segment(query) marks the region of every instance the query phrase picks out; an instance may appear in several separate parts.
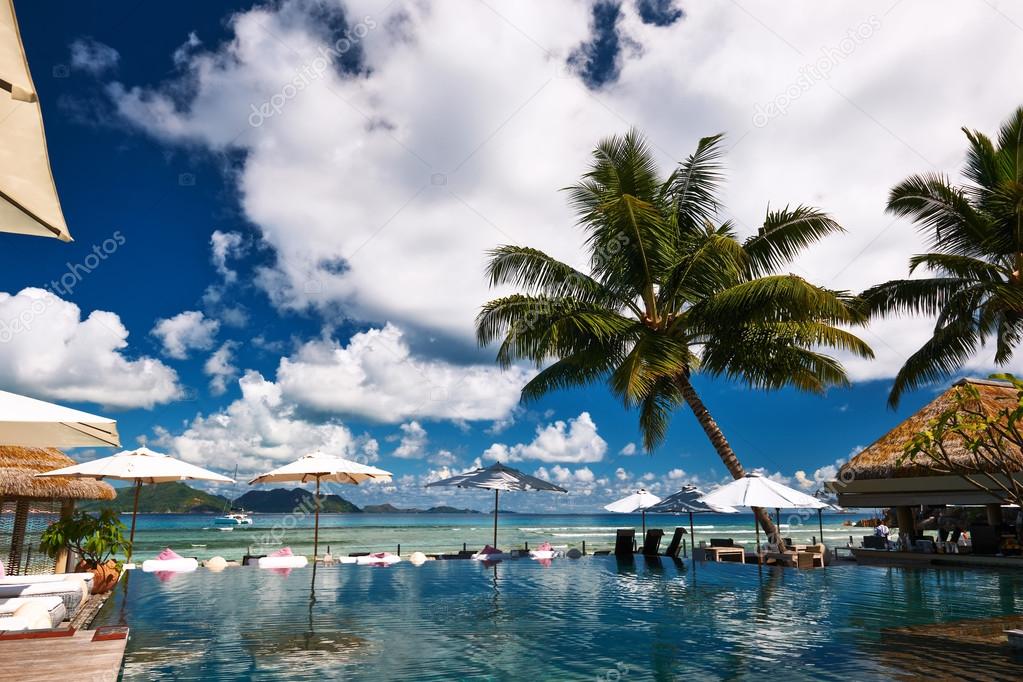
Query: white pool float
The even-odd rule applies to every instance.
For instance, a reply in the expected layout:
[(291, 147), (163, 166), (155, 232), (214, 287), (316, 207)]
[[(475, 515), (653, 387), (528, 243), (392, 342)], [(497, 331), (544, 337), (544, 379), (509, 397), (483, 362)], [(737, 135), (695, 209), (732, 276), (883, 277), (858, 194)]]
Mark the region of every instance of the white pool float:
[(142, 570), (147, 573), (152, 572), (191, 572), (197, 570), (198, 566), (198, 561), (194, 558), (180, 558), (176, 559), (155, 559), (147, 560), (142, 563)]
[(547, 560), (555, 558), (560, 555), (557, 550), (531, 550), (529, 553), (531, 559), (540, 560)]

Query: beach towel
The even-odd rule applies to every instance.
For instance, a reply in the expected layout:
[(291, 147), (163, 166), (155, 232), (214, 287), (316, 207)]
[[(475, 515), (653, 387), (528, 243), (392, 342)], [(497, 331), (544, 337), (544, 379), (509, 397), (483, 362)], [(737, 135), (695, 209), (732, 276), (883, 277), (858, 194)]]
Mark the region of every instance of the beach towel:
[(292, 550), (288, 547), (284, 547), (271, 553), (267, 556), (274, 557), (287, 557), (294, 556)]
[(553, 549), (552, 545), (548, 542), (544, 542), (536, 549), (539, 551), (552, 551)]

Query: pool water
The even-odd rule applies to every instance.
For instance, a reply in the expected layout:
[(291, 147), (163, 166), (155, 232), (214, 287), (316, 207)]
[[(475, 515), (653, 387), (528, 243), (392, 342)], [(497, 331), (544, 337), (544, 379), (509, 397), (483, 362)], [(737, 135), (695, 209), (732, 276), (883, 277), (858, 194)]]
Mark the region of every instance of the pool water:
[[(907, 679), (913, 672), (896, 669), (881, 629), (1016, 614), (1023, 610), (1023, 574), (1004, 572), (880, 568), (845, 565), (802, 571), (742, 565), (645, 560), (621, 563), (613, 557), (589, 557), (577, 560), (557, 559), (547, 566), (526, 559), (487, 566), (475, 561), (434, 561), (419, 567), (404, 563), (386, 569), (351, 565), (298, 569), (285, 575), (249, 567), (164, 576), (133, 571), (100, 613), (96, 625), (127, 622), (131, 629), (123, 680), (506, 679), (557, 680), (744, 679), (783, 675), (785, 679)], [(1023, 663), (999, 663), (1009, 679), (1023, 678)]]

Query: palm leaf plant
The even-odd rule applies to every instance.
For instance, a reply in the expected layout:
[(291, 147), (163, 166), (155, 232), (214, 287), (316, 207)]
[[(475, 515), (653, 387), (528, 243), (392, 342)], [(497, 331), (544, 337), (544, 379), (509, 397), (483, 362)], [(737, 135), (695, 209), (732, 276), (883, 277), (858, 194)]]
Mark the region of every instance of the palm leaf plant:
[(912, 256), (909, 263), (910, 275), (922, 270), (926, 276), (889, 281), (862, 293), (869, 316), (910, 315), (937, 316), (931, 337), (907, 359), (895, 378), (888, 402), (894, 408), (905, 392), (954, 373), (984, 345), (993, 342), (995, 364), (1008, 364), (1023, 335), (1023, 134), (1023, 106), (1003, 123), (996, 142), (978, 131), (962, 128), (969, 142), (964, 172), (966, 183), (957, 186), (941, 172), (912, 175), (891, 189), (886, 210), (893, 215), (910, 218), (927, 237), (928, 252)]
[[(831, 348), (870, 358), (872, 350), (846, 328), (863, 320), (852, 296), (813, 285), (797, 275), (778, 273), (805, 248), (842, 228), (823, 211), (805, 206), (769, 211), (756, 235), (741, 241), (732, 222), (719, 220), (723, 144), (721, 135), (701, 139), (696, 150), (666, 178), (661, 177), (645, 140), (634, 130), (623, 137), (611, 137), (597, 145), (590, 170), (567, 191), (578, 216), (589, 261), (588, 271), (579, 270), (529, 246), (500, 246), (490, 253), (488, 276), (492, 287), (510, 285), (519, 291), (486, 303), (476, 319), (477, 339), (482, 346), (498, 341), (497, 360), (503, 367), (526, 360), (542, 369), (521, 391), (526, 402), (562, 388), (605, 382), (627, 407), (637, 409), (645, 448), (650, 452), (664, 441), (673, 412), (684, 405), (690, 408), (732, 477), (740, 478), (746, 471), (692, 383), (694, 373), (737, 380), (753, 388), (772, 389), (790, 386), (816, 393), (848, 381), (841, 363), (821, 351)], [(756, 510), (762, 526), (770, 534), (777, 533), (767, 514)]]

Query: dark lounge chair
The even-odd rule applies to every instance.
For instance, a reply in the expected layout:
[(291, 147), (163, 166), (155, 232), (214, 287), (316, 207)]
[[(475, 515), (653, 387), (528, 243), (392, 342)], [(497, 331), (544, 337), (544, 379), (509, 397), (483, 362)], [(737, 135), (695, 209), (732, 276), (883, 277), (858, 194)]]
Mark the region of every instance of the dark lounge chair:
[(888, 546), (888, 542), (886, 538), (874, 535), (863, 535), (862, 547), (868, 549), (887, 550)]
[(614, 553), (617, 556), (632, 556), (634, 552), (635, 534), (635, 529), (617, 529), (616, 541)]
[(663, 529), (651, 529), (647, 531), (642, 550), (642, 554), (645, 556), (657, 556), (659, 553), (659, 549), (664, 533)]
[(665, 553), (665, 556), (672, 558), (677, 558), (680, 552), (683, 536), (687, 534), (687, 530), (683, 527), (676, 527), (674, 533)]
[(984, 554), (993, 555), (999, 553), (1000, 547), (1000, 540), (998, 528), (986, 525), (970, 525), (969, 532), (974, 554)]

